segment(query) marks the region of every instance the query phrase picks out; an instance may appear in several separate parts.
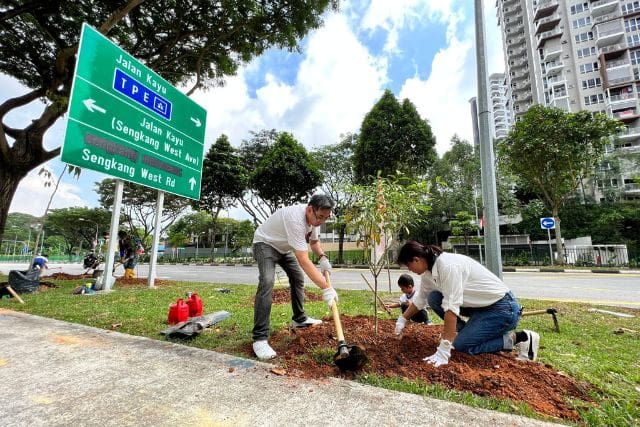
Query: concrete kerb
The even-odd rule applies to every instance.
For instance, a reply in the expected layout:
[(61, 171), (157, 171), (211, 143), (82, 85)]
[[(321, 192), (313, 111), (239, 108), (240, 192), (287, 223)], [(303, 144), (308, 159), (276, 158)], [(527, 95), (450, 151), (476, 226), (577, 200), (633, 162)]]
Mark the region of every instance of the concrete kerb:
[(534, 426), (553, 425), (532, 419), (479, 409), (411, 394), (390, 391), (335, 378), (314, 381), (275, 375), (271, 370), (274, 365), (173, 343), (128, 335), (7, 310), (0, 312), (0, 338), (4, 344), (0, 350), (0, 369), (3, 378), (0, 396), (0, 416), (5, 425), (28, 426), (70, 425), (135, 426), (215, 425), (314, 426), (337, 424), (369, 426), (414, 424), (423, 425)]

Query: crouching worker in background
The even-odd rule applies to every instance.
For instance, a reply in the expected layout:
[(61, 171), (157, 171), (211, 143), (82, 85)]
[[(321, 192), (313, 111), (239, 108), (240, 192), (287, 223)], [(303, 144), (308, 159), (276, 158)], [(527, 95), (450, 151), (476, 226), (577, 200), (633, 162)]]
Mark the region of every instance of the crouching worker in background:
[[(389, 308), (400, 308), (402, 313), (405, 313), (409, 307), (416, 293), (414, 286), (414, 280), (409, 274), (402, 274), (398, 280), (398, 285), (402, 293), (402, 294), (398, 303), (393, 303), (386, 306)], [(425, 308), (418, 310), (415, 315), (411, 316), (410, 320), (418, 323), (431, 324), (427, 310)]]
[(129, 234), (123, 230), (118, 231), (118, 238), (120, 261), (123, 265), (125, 269), (125, 273), (124, 278), (126, 279), (135, 278), (135, 267), (137, 264), (139, 256), (141, 252), (141, 245), (139, 239)]
[[(517, 359), (536, 361), (540, 337), (536, 332), (526, 330), (519, 332), (514, 332), (519, 320), (520, 306), (510, 289), (495, 275), (479, 263), (465, 255), (446, 253), (436, 245), (424, 245), (415, 241), (409, 241), (399, 250), (398, 264), (407, 266), (410, 271), (421, 276), (421, 288), (406, 312), (396, 322), (396, 334), (400, 335), (408, 319), (428, 304), (437, 315), (444, 320), (444, 329), (439, 346), (434, 354), (423, 359), (436, 367), (448, 364), (452, 349), (474, 355), (478, 354), (517, 350)], [(467, 317), (465, 322), (460, 316)]]

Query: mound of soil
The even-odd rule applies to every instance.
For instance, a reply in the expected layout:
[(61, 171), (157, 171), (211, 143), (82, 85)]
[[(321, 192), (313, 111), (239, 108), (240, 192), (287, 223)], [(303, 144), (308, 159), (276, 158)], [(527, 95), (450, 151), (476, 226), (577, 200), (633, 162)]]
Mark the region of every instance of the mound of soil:
[[(398, 377), (430, 384), (437, 383), (448, 389), (474, 393), (480, 396), (493, 397), (527, 403), (532, 409), (542, 414), (570, 420), (579, 420), (579, 414), (567, 400), (576, 399), (592, 403), (587, 393), (590, 386), (575, 380), (547, 365), (515, 360), (515, 353), (483, 354), (474, 356), (454, 351), (448, 365), (437, 368), (421, 360), (435, 352), (443, 327), (409, 323), (400, 339), (395, 336), (395, 321), (378, 319), (378, 333), (374, 334), (374, 318), (366, 316), (349, 317), (341, 316), (343, 326), (348, 344), (356, 344), (364, 348), (369, 360), (360, 372), (387, 377)], [(290, 376), (317, 379), (332, 376), (353, 379), (355, 374), (340, 372), (331, 360), (327, 361), (327, 351), (335, 352), (337, 345), (332, 319), (325, 318), (323, 324), (305, 329), (289, 329), (273, 335), (269, 340), (279, 356), (273, 361), (283, 367)], [(250, 356), (254, 356), (250, 344), (242, 349)]]
[[(282, 304), (289, 303), (291, 300), (290, 292), (289, 288), (274, 288), (272, 292), (272, 304)], [(314, 293), (305, 293), (305, 301), (322, 301), (322, 296), (318, 294)], [(252, 303), (255, 302), (255, 295), (252, 300)]]
[[(123, 276), (116, 279), (114, 286), (133, 287), (142, 287), (147, 286), (147, 277), (134, 278), (130, 279), (125, 279)], [(91, 280), (93, 279), (92, 275), (86, 274), (82, 274), (76, 275), (64, 273), (55, 273), (49, 276), (44, 276), (42, 277), (57, 280), (67, 280), (86, 279)], [(156, 279), (154, 282), (154, 286), (158, 287), (167, 286), (176, 283), (173, 281)]]

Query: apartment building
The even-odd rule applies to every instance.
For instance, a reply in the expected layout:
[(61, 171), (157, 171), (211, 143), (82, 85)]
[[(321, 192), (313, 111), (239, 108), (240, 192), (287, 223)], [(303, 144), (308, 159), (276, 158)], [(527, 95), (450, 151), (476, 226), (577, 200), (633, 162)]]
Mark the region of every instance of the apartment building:
[(595, 175), (595, 181), (583, 191), (597, 200), (602, 200), (609, 193), (615, 193), (626, 199), (640, 199), (640, 186), (633, 181), (640, 173), (639, 166), (634, 157), (640, 154), (640, 105), (637, 93), (640, 88), (640, 1), (620, 0), (496, 0), (498, 21), (502, 34), (506, 65), (506, 77), (511, 99), (511, 107), (515, 120), (534, 104), (541, 104), (575, 112), (581, 110), (603, 112), (624, 122), (627, 128), (608, 149), (607, 159)]
[(493, 139), (501, 139), (506, 137), (509, 131), (511, 124), (511, 111), (510, 107), (511, 101), (507, 80), (505, 74), (501, 73), (494, 73), (489, 76), (489, 106), (492, 112), (491, 129), (491, 135)]

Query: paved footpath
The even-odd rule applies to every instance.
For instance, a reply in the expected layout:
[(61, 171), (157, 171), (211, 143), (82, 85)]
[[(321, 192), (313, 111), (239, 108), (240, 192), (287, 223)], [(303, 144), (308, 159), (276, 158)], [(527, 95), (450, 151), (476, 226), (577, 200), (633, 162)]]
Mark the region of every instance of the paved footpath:
[(271, 374), (269, 364), (158, 340), (153, 340), (40, 317), (8, 310), (0, 310), (0, 423), (4, 426), (265, 426), (323, 426), (327, 425), (364, 426), (436, 425), (441, 426), (536, 426), (551, 425), (530, 419), (373, 387), (333, 378), (317, 381), (304, 380)]

